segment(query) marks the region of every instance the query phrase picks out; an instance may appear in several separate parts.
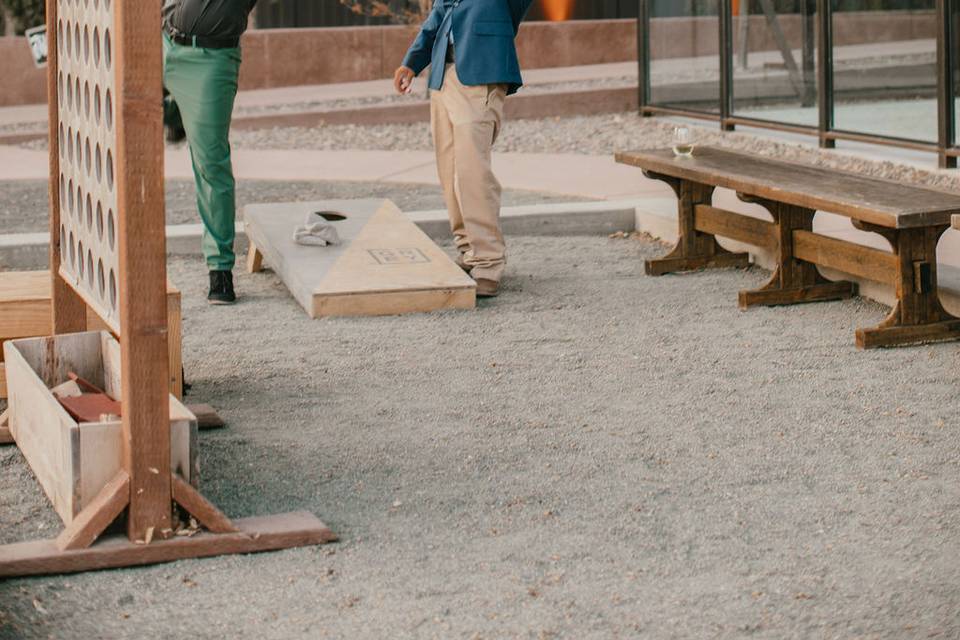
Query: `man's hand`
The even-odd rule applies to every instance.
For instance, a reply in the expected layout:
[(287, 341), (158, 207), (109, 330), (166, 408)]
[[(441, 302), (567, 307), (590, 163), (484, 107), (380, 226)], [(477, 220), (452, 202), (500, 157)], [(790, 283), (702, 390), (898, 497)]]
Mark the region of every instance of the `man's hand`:
[(411, 92), (413, 81), (416, 75), (413, 70), (405, 66), (401, 66), (395, 71), (394, 82), (394, 86), (397, 92), (401, 94), (407, 94)]

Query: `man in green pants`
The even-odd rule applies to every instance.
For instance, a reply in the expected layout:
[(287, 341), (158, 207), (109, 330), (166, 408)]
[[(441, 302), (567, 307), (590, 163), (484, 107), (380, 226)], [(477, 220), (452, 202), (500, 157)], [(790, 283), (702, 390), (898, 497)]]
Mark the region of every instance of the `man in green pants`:
[(236, 299), (233, 285), (232, 270), (235, 263), (235, 182), (232, 169), (229, 133), (241, 59), (239, 41), (247, 26), (249, 14), (257, 0), (163, 0), (164, 85), (171, 97), (165, 104), (165, 120), (175, 124), (179, 115), (189, 145), (196, 185), (198, 210), (204, 226), (202, 248), (210, 274), (210, 288), (208, 299), (211, 304), (232, 304)]

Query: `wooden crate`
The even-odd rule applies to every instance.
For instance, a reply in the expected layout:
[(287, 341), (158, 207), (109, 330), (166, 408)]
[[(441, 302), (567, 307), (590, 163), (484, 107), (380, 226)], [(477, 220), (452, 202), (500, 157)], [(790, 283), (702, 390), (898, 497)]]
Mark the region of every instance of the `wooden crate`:
[[(120, 420), (77, 424), (48, 390), (68, 380), (68, 373), (73, 372), (103, 389), (114, 398), (120, 398), (120, 345), (109, 332), (98, 331), (49, 337), (11, 340), (4, 344), (9, 394), (9, 428), (17, 444), (60, 517), (68, 525), (122, 468), (122, 431)], [(196, 454), (197, 420), (189, 410), (171, 395), (170, 410), (171, 469), (195, 485), (198, 481)]]
[[(6, 377), (4, 370), (2, 343), (7, 340), (27, 337), (46, 336), (52, 334), (51, 289), (51, 279), (48, 271), (32, 271), (28, 272), (0, 272), (0, 398), (7, 398)], [(183, 398), (181, 306), (181, 293), (168, 283), (167, 305), (170, 376), (170, 392), (178, 398)], [(88, 309), (87, 318), (88, 329), (92, 331), (107, 330), (106, 326), (92, 310)]]
[[(311, 317), (369, 316), (427, 312), (446, 309), (474, 309), (476, 284), (422, 231), (390, 201), (371, 199), (248, 205), (244, 210), (246, 232), (251, 244), (250, 271), (260, 270), (263, 261), (272, 268)], [(332, 223), (342, 239), (341, 245), (324, 247), (302, 246), (293, 242), (293, 233), (310, 212), (325, 212), (343, 218)]]

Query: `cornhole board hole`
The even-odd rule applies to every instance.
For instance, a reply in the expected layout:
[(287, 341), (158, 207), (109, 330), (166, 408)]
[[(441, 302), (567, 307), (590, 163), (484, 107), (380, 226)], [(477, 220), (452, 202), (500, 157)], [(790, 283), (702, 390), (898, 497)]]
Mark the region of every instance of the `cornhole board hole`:
[[(7, 341), (3, 346), (8, 377), (9, 403), (8, 416), (10, 432), (64, 524), (69, 524), (122, 469), (122, 432), (120, 419), (78, 424), (57, 401), (50, 389), (67, 381), (71, 372), (99, 387), (114, 399), (121, 398), (120, 380), (121, 360), (120, 345), (109, 332), (99, 331)], [(199, 479), (196, 455), (197, 420), (187, 408), (171, 394), (170, 408), (171, 469), (196, 487)]]
[[(263, 260), (274, 270), (311, 317), (390, 315), (450, 309), (471, 309), (475, 307), (475, 283), (424, 233), (389, 200), (370, 199), (250, 205), (244, 209), (246, 232), (251, 244), (248, 265), (250, 272), (260, 271)], [(299, 245), (293, 241), (294, 231), (311, 212), (321, 212), (338, 231), (342, 244), (323, 247)]]
[[(3, 365), (3, 353), (2, 344), (5, 340), (49, 335), (53, 334), (51, 300), (51, 279), (49, 271), (14, 271), (0, 273), (0, 398), (7, 398), (6, 378)], [(182, 364), (181, 293), (168, 282), (167, 292), (168, 341), (170, 392), (178, 398), (182, 398), (183, 381)], [(109, 330), (93, 310), (87, 307), (87, 328), (92, 331)]]

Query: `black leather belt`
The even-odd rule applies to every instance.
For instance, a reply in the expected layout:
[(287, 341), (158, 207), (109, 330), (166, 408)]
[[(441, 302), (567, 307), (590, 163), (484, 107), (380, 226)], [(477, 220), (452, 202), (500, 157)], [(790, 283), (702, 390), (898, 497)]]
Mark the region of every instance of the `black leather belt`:
[(167, 33), (173, 42), (185, 46), (190, 46), (199, 48), (216, 49), (220, 49), (235, 48), (239, 46), (240, 38), (217, 38), (201, 36), (190, 36), (185, 34), (175, 33), (168, 28), (166, 28)]

